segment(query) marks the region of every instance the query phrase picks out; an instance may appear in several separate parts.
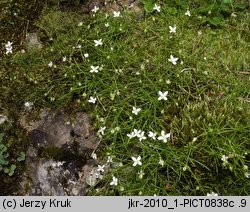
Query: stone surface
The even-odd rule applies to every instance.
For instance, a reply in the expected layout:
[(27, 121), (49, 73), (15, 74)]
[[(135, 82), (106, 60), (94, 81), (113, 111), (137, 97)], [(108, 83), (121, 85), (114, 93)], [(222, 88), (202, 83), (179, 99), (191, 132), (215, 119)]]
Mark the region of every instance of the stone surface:
[(29, 132), (31, 143), (31, 145), (27, 152), (27, 157), (26, 161), (27, 169), (23, 182), (21, 184), (22, 190), (25, 191), (22, 195), (55, 195), (59, 196), (72, 195), (85, 195), (87, 191), (88, 186), (96, 183), (96, 179), (90, 180), (90, 176), (94, 176), (94, 171), (96, 168), (98, 161), (91, 158), (91, 154), (95, 151), (99, 144), (99, 140), (91, 124), (89, 115), (83, 112), (78, 112), (73, 115), (67, 113), (63, 110), (58, 112), (45, 110), (40, 114), (40, 120), (36, 121), (27, 122), (25, 116), (21, 119), (22, 126)]

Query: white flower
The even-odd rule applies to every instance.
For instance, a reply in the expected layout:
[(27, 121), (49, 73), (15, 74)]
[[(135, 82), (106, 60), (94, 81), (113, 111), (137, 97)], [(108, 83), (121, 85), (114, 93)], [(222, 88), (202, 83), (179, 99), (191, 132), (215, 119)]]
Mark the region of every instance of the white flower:
[(107, 127), (102, 127), (98, 130), (98, 134), (99, 133), (102, 135), (104, 135), (104, 131), (106, 128)]
[(148, 136), (154, 140), (156, 140), (156, 135), (158, 135), (154, 132), (150, 131), (149, 132)]
[(105, 165), (100, 166), (102, 165), (98, 165), (97, 171), (100, 172), (104, 172)]
[(213, 192), (212, 192), (210, 194), (208, 193), (207, 192), (207, 196), (218, 196), (218, 194)]
[(117, 11), (113, 11), (113, 17), (120, 17), (120, 11), (115, 12)]
[(160, 157), (159, 164), (162, 166), (164, 166), (164, 159), (163, 161)]
[(62, 60), (64, 62), (68, 59), (65, 57), (63, 57)]
[(161, 136), (158, 137), (158, 140), (162, 140), (165, 144), (167, 141), (169, 137), (170, 139), (170, 133), (166, 134), (165, 131), (161, 131)]
[(91, 73), (98, 73), (100, 71), (98, 69), (101, 67), (97, 66), (91, 66), (90, 74)]
[(95, 6), (91, 11), (95, 13), (99, 10), (99, 7)]
[(155, 3), (153, 10), (156, 10), (157, 12), (161, 12), (160, 8), (161, 8), (159, 4), (159, 6), (156, 4)]
[(221, 160), (224, 162), (229, 162), (227, 161), (229, 157), (224, 155), (222, 155)]
[(185, 13), (186, 16), (191, 16), (191, 14), (189, 10), (188, 9)]
[(137, 136), (139, 139), (139, 141), (145, 140), (146, 138), (144, 135), (145, 132), (143, 131)]
[(12, 44), (13, 42), (8, 41), (6, 45), (5, 43), (6, 53), (7, 54), (13, 53), (12, 52)]
[(166, 102), (167, 99), (168, 91), (164, 92), (164, 93), (161, 91), (159, 91), (159, 95), (158, 100), (165, 100)]
[(92, 153), (91, 156), (93, 159), (97, 159), (97, 154), (96, 153)]
[(83, 22), (79, 22), (78, 25), (79, 27), (83, 25)]
[(176, 25), (172, 26), (174, 27), (170, 26), (169, 25), (169, 29), (170, 31), (168, 32), (172, 33), (176, 33)]
[(48, 67), (52, 67), (53, 66), (53, 62), (51, 61), (48, 65)]
[(140, 179), (142, 179), (145, 174), (143, 170), (141, 170), (138, 172), (139, 178)]
[(97, 98), (94, 97), (92, 95), (88, 101), (90, 103), (96, 104), (95, 103), (97, 99)]
[(94, 40), (95, 46), (98, 46), (101, 45), (99, 46), (103, 45), (102, 39), (98, 39), (100, 40)]
[(110, 156), (108, 156), (107, 163), (112, 163), (113, 161), (112, 157)]
[(142, 131), (140, 130), (134, 129), (133, 134), (134, 132), (134, 137), (139, 137)]
[(86, 52), (84, 55), (85, 58), (88, 58), (89, 56), (88, 52), (87, 54)]
[(96, 179), (102, 179), (103, 177), (100, 172), (96, 172)]
[(131, 139), (137, 136), (135, 134), (133, 131), (131, 134), (127, 134), (127, 136)]
[(169, 59), (167, 60), (169, 61), (174, 65), (178, 64), (175, 62), (179, 59), (172, 56), (174, 55), (171, 54)]
[(118, 182), (118, 179), (117, 178), (113, 176), (112, 182), (109, 184), (112, 185), (117, 186)]
[(24, 105), (27, 110), (31, 110), (34, 104), (32, 103), (34, 102), (25, 102)]
[(250, 178), (250, 172), (246, 172), (245, 175), (246, 178)]
[(139, 160), (141, 160), (141, 156), (136, 157), (138, 158), (132, 157), (133, 162), (134, 160), (133, 166), (142, 165), (142, 162)]
[(105, 23), (105, 27), (109, 27), (110, 26), (109, 23)]
[(141, 110), (142, 109), (133, 107), (132, 113), (136, 115), (138, 115), (138, 114)]

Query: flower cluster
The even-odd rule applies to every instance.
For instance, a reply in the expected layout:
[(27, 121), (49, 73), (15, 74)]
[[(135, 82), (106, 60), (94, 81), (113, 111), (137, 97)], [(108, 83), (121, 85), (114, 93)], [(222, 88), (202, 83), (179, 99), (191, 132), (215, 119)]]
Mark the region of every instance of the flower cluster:
[(11, 54), (12, 52), (12, 45), (13, 43), (9, 41), (8, 41), (6, 45), (5, 43), (6, 53), (7, 54)]

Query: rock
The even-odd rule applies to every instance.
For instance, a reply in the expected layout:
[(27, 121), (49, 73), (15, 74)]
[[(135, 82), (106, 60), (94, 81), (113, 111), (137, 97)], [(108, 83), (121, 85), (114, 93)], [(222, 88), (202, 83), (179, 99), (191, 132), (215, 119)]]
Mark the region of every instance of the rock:
[(7, 121), (8, 120), (7, 116), (0, 114), (0, 125)]
[(36, 34), (38, 33), (30, 33), (26, 35), (25, 41), (25, 45), (27, 50), (36, 49), (41, 49), (43, 46), (39, 39), (38, 35)]
[(40, 120), (36, 121), (27, 122), (25, 116), (21, 118), (23, 127), (29, 132), (31, 141), (32, 143), (27, 152), (26, 162), (27, 168), (26, 176), (21, 184), (22, 190), (27, 191), (21, 194), (24, 195), (54, 195), (58, 196), (73, 195), (85, 195), (87, 191), (88, 186), (92, 186), (96, 183), (96, 179), (90, 179), (91, 174), (95, 177), (94, 170), (96, 171), (97, 160), (91, 158), (91, 154), (95, 151), (99, 144), (99, 140), (96, 136), (96, 133), (90, 122), (90, 116), (83, 112), (78, 112), (74, 115), (68, 114), (63, 110), (59, 111), (60, 112), (46, 110), (40, 116)]

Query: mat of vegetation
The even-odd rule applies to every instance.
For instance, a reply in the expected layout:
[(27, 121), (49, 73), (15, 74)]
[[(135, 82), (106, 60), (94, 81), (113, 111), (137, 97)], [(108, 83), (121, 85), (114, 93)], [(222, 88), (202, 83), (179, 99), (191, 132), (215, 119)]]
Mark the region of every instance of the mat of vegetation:
[[(15, 125), (22, 112), (30, 109), (35, 114), (45, 107), (56, 108), (69, 107), (76, 111), (83, 110), (91, 115), (101, 140), (100, 148), (95, 152), (100, 161), (97, 184), (90, 188), (89, 195), (216, 195), (250, 195), (250, 189), (250, 127), (249, 26), (250, 22), (247, 1), (214, 1), (212, 5), (199, 1), (166, 1), (143, 1), (145, 9), (144, 15), (129, 11), (114, 11), (107, 13), (96, 6), (89, 15), (73, 12), (64, 12), (54, 8), (45, 8), (35, 26), (43, 42), (43, 47), (25, 50), (25, 45), (13, 37), (1, 39), (0, 100), (0, 113), (6, 114), (10, 120), (1, 125), (0, 150), (0, 177), (6, 181), (5, 188), (12, 179), (22, 173), (16, 172), (9, 176), (11, 164), (21, 165), (26, 146), (28, 142)], [(9, 160), (7, 164), (1, 162)]]

